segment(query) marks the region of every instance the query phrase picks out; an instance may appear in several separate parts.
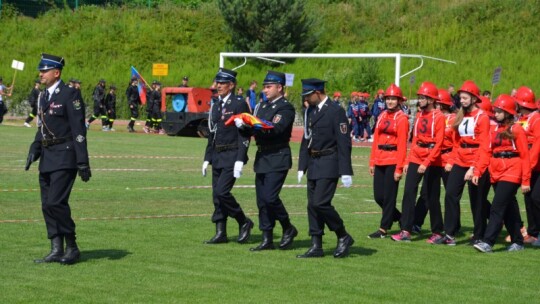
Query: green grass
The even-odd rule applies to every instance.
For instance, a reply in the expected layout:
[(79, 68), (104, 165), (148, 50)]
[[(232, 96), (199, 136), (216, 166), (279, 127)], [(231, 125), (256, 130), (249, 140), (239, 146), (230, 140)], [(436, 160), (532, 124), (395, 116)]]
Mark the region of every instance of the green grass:
[[(72, 212), (77, 224), (78, 240), (82, 253), (81, 263), (71, 266), (34, 264), (33, 259), (47, 254), (49, 247), (40, 208), (36, 163), (27, 173), (23, 169), (28, 147), (36, 130), (14, 126), (12, 121), (0, 126), (0, 181), (0, 303), (70, 302), (81, 303), (115, 302), (122, 303), (218, 303), (307, 303), (533, 303), (538, 296), (536, 276), (540, 270), (537, 260), (538, 251), (530, 246), (523, 252), (511, 254), (503, 251), (502, 239), (495, 247), (497, 252), (491, 255), (480, 254), (465, 244), (471, 230), (471, 218), (466, 197), (462, 203), (464, 232), (455, 248), (425, 244), (427, 230), (410, 244), (395, 243), (390, 240), (370, 240), (365, 237), (379, 226), (380, 210), (372, 200), (371, 179), (367, 173), (368, 148), (353, 148), (354, 188), (338, 188), (334, 202), (356, 242), (348, 259), (336, 260), (331, 256), (337, 238), (329, 230), (324, 238), (325, 259), (297, 260), (294, 255), (303, 253), (309, 246), (305, 188), (283, 188), (282, 197), (300, 233), (291, 251), (251, 252), (247, 250), (261, 241), (260, 232), (256, 228), (250, 244), (240, 245), (233, 241), (237, 234), (237, 224), (231, 219), (228, 226), (230, 243), (216, 246), (201, 243), (213, 235), (211, 192), (210, 188), (188, 188), (192, 186), (209, 186), (212, 181), (199, 175), (205, 143), (203, 139), (127, 133), (123, 132), (107, 133), (91, 129), (88, 135), (91, 164), (93, 176), (89, 183), (76, 182), (71, 198)], [(245, 210), (258, 223), (254, 189), (237, 187), (233, 192)], [(236, 185), (254, 185), (254, 177), (251, 160)], [(289, 175), (285, 185), (297, 186), (294, 168)], [(293, 144), (294, 155), (298, 154), (298, 144)], [(254, 149), (250, 149), (250, 159), (254, 160)], [(278, 228), (276, 240), (282, 235)]]

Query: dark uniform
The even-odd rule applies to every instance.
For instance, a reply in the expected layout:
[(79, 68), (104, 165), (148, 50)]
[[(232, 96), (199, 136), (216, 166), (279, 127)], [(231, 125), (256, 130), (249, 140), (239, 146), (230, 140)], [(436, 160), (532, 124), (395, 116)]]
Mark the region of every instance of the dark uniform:
[(140, 96), (138, 91), (137, 82), (137, 78), (132, 76), (131, 82), (126, 91), (126, 95), (129, 109), (131, 114), (129, 123), (127, 128), (129, 132), (135, 132), (134, 127), (135, 122), (139, 115), (139, 107), (141, 103)]
[[(248, 105), (241, 96), (235, 96), (231, 88), (228, 95), (218, 97), (217, 103), (213, 104), (209, 116), (210, 132), (204, 158), (203, 169), (203, 175), (205, 175), (207, 165), (212, 164), (212, 182), (213, 200), (215, 209), (212, 216), (212, 222), (216, 223), (216, 235), (205, 243), (214, 244), (227, 242), (226, 222), (228, 217), (235, 218), (240, 228), (238, 239), (238, 243), (244, 243), (248, 241), (254, 224), (250, 219), (246, 217), (242, 209), (230, 191), (233, 187), (236, 180), (235, 173), (238, 177), (240, 172), (233, 172), (239, 170), (248, 160), (247, 153), (251, 135), (247, 132), (243, 132), (234, 126), (225, 126), (225, 122), (233, 115), (249, 112)], [(218, 90), (227, 83), (232, 89), (236, 81), (236, 72), (221, 68), (216, 75)]]
[(164, 132), (162, 129), (162, 121), (161, 102), (162, 104), (161, 97), (161, 90), (160, 92), (161, 83), (157, 81), (152, 82), (154, 88), (150, 95), (148, 108), (149, 107), (151, 115), (151, 123), (155, 133), (164, 134)]
[[(85, 106), (77, 98), (78, 94), (76, 90), (65, 85), (59, 78), (55, 79), (51, 75), (49, 71), (55, 69), (62, 71), (65, 59), (55, 56), (43, 54), (39, 66), (40, 76), (48, 87), (44, 91), (39, 98), (38, 105), (39, 129), (30, 148), (26, 166), (27, 171), (32, 162), (40, 158), (39, 169), (39, 179), (41, 194), (42, 209), (46, 225), (48, 238), (51, 239), (52, 247), (50, 254), (43, 259), (35, 262), (59, 262), (65, 264), (75, 263), (79, 258), (80, 254), (75, 239), (75, 226), (68, 201), (78, 171), (83, 181), (88, 181), (91, 176), (87, 148), (85, 121)], [(66, 249), (65, 253), (63, 246), (64, 238), (66, 242)]]
[(88, 121), (88, 125), (92, 123), (95, 119), (101, 118), (102, 122), (102, 128), (105, 130), (107, 127), (107, 120), (105, 100), (105, 80), (101, 79), (94, 89), (92, 97), (94, 102), (93, 109), (93, 114)]
[[(31, 111), (25, 121), (25, 126), (30, 127), (30, 122), (36, 117), (37, 113), (37, 103), (40, 92), (39, 86), (35, 85), (30, 93), (28, 97), (28, 101), (31, 107)], [(36, 81), (35, 79), (35, 84), (39, 84), (40, 80), (38, 78)]]
[(114, 131), (113, 126), (113, 124), (116, 118), (116, 94), (115, 92), (116, 88), (114, 85), (110, 85), (110, 90), (107, 94), (105, 98), (105, 102), (108, 120), (108, 130), (113, 131)]
[[(294, 238), (298, 234), (297, 230), (290, 222), (289, 216), (279, 195), (292, 164), (291, 150), (289, 144), (295, 117), (295, 109), (282, 95), (261, 104), (253, 115), (259, 118), (273, 123), (273, 129), (251, 129), (257, 144), (257, 152), (255, 157), (254, 168), (256, 175), (256, 188), (257, 204), (259, 211), (259, 227), (263, 234), (263, 239), (260, 245), (250, 250), (254, 251), (274, 249), (273, 240), (273, 230), (277, 219), (283, 228), (283, 234), (279, 249), (286, 249), (291, 245)], [(285, 73), (269, 71), (262, 85), (268, 85), (272, 84), (285, 86)]]
[[(299, 159), (299, 180), (303, 172), (307, 172), (307, 185), (309, 233), (312, 237), (312, 246), (305, 254), (297, 256), (301, 258), (323, 256), (322, 243), (322, 235), (324, 235), (324, 224), (328, 226), (331, 231), (335, 231), (338, 237), (338, 244), (333, 257), (343, 257), (347, 255), (350, 247), (354, 242), (352, 238), (346, 231), (343, 221), (331, 203), (337, 186), (338, 179), (341, 175), (344, 186), (348, 187), (352, 183), (351, 146), (350, 132), (346, 115), (344, 109), (331, 101), (324, 93), (324, 81), (316, 79), (304, 79), (302, 82), (304, 99), (307, 99), (311, 106), (308, 111), (305, 126), (305, 132), (301, 145)], [(315, 106), (313, 99), (318, 96), (319, 99)]]

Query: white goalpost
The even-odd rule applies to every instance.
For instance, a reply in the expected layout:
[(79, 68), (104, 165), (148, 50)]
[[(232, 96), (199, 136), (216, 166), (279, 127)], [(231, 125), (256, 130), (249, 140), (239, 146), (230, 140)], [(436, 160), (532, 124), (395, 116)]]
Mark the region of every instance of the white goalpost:
[[(395, 59), (395, 74), (394, 82), (398, 87), (400, 84), (400, 79), (422, 68), (424, 64), (424, 59), (428, 59), (433, 60), (456, 64), (455, 61), (422, 55), (412, 54), (390, 53), (353, 53), (349, 54), (343, 53), (331, 53), (327, 54), (323, 53), (262, 53), (220, 52), (220, 58), (219, 67), (224, 67), (225, 58), (244, 58), (244, 63), (233, 69), (237, 69), (246, 64), (248, 58), (254, 58), (282, 63), (284, 62), (274, 59), (277, 58), (391, 58)], [(401, 75), (401, 58), (416, 58), (420, 59), (420, 64), (415, 68)]]

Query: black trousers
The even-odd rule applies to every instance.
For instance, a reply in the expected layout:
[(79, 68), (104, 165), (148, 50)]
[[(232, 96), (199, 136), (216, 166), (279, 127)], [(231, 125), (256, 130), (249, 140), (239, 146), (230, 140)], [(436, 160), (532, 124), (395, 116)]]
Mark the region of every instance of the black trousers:
[(281, 190), (287, 176), (288, 170), (265, 173), (260, 173), (256, 174), (256, 180), (255, 180), (257, 200), (257, 204), (259, 212), (259, 228), (263, 231), (269, 231), (274, 229), (276, 221), (277, 220), (281, 222), (289, 220), (289, 216), (282, 201), (279, 196)]
[[(444, 225), (446, 234), (453, 236), (458, 232), (460, 220), (460, 202), (465, 184), (464, 176), (469, 169), (468, 167), (462, 167), (458, 165), (454, 165), (451, 170), (448, 179), (445, 198), (445, 208)], [(479, 179), (478, 186), (474, 185), (471, 181), (467, 181), (470, 203), (474, 226), (473, 231), (474, 237), (478, 238), (485, 234), (485, 230), (487, 225), (487, 219), (489, 215), (490, 204), (487, 200), (487, 196), (489, 192), (489, 174), (487, 169)]]
[(137, 104), (130, 104), (129, 107), (131, 115), (130, 118), (129, 126), (132, 127), (134, 126), (136, 120), (139, 116), (139, 109)]
[(423, 180), (421, 188), (426, 190), (427, 207), (430, 211), (431, 229), (433, 233), (441, 233), (443, 230), (443, 224), (440, 203), (440, 182), (443, 168), (431, 166), (427, 168), (424, 174), (419, 174), (417, 171), (420, 165), (415, 163), (410, 163), (408, 169), (406, 177), (404, 193), (402, 203), (401, 229), (410, 232), (414, 223), (415, 211), (415, 206), (418, 190), (418, 186), (421, 180)]
[(240, 223), (244, 223), (246, 218), (242, 209), (231, 192), (236, 180), (233, 175), (233, 167), (229, 168), (222, 168), (220, 169), (212, 168), (212, 187), (213, 201), (215, 210), (212, 216), (212, 222), (226, 221), (228, 217), (235, 218)]
[(519, 215), (519, 209), (516, 198), (516, 193), (520, 185), (515, 183), (501, 181), (494, 184), (495, 195), (494, 196), (490, 211), (489, 220), (485, 234), (482, 240), (493, 246), (503, 226), (503, 221), (507, 230), (511, 237), (512, 243), (517, 243), (523, 246), (523, 237), (520, 231), (521, 225), (521, 218)]
[(322, 179), (312, 180), (308, 179), (307, 184), (307, 192), (308, 204), (307, 209), (308, 213), (309, 235), (314, 236), (324, 235), (324, 225), (326, 224), (331, 231), (335, 231), (345, 227), (343, 221), (331, 203), (337, 187), (337, 178), (333, 179)]
[(395, 165), (390, 165), (388, 166), (375, 166), (374, 171), (373, 187), (374, 191), (374, 198), (376, 202), (382, 209), (382, 217), (380, 225), (380, 228), (388, 230), (392, 227), (393, 222), (401, 220), (401, 213), (396, 208), (396, 201), (399, 183), (394, 180)]
[[(423, 183), (420, 191), (420, 195), (417, 200), (415, 208), (415, 212), (414, 225), (421, 227), (423, 226), (424, 222), (428, 212), (428, 206), (427, 189)], [(449, 173), (444, 170), (442, 167), (441, 174), (443, 184), (446, 190), (447, 179), (448, 180)], [(439, 203), (439, 210), (441, 210), (440, 197), (438, 201)], [(459, 230), (461, 227), (460, 222), (457, 229)], [(441, 212), (441, 224), (442, 222), (442, 210)], [(433, 224), (432, 227), (432, 232), (437, 233), (433, 231)]]
[(69, 204), (69, 198), (77, 173), (77, 169), (67, 169), (44, 173), (39, 173), (39, 178), (42, 207), (42, 211), (46, 225), (48, 238), (51, 239), (57, 236), (70, 235), (75, 235), (75, 224), (71, 216), (71, 212)]
[(531, 171), (531, 191), (524, 195), (525, 204), (527, 216), (528, 226), (527, 233), (532, 236), (538, 237), (540, 230), (540, 172), (536, 171)]

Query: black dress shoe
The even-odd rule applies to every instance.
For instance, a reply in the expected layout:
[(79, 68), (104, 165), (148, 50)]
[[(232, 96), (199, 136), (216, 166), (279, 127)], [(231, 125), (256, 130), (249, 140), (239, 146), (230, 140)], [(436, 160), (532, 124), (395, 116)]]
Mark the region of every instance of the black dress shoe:
[(324, 252), (322, 248), (311, 247), (305, 253), (301, 255), (297, 255), (297, 258), (311, 258), (324, 257)]
[(298, 235), (298, 233), (297, 229), (293, 226), (291, 225), (288, 229), (284, 231), (281, 241), (279, 245), (279, 249), (288, 249), (293, 242), (294, 238)]
[(273, 231), (263, 231), (263, 238), (261, 243), (257, 246), (253, 248), (250, 248), (250, 251), (254, 251), (271, 250), (275, 249), (273, 242)]
[(226, 243), (228, 242), (226, 228), (226, 222), (220, 221), (222, 222), (216, 222), (216, 233), (211, 239), (204, 242), (206, 244), (217, 244)]
[(336, 249), (333, 254), (335, 258), (341, 258), (346, 257), (349, 253), (349, 251), (350, 247), (354, 244), (354, 240), (348, 233), (347, 235), (343, 237), (338, 239), (338, 243)]
[(245, 223), (240, 226), (238, 239), (237, 241), (242, 244), (245, 243), (247, 243), (249, 239), (251, 234), (251, 230), (254, 226), (254, 224), (252, 220), (248, 218), (247, 217)]
[(57, 236), (52, 239), (51, 240), (51, 250), (49, 254), (43, 258), (34, 260), (35, 263), (45, 263), (60, 262), (60, 259), (64, 256), (63, 237), (59, 236)]
[(80, 256), (80, 252), (76, 243), (75, 239), (75, 235), (65, 235), (66, 246), (66, 250), (64, 255), (62, 257), (59, 262), (62, 264), (67, 265), (75, 264), (79, 260)]

